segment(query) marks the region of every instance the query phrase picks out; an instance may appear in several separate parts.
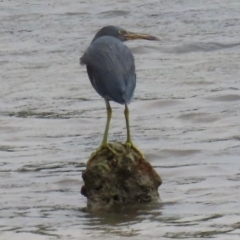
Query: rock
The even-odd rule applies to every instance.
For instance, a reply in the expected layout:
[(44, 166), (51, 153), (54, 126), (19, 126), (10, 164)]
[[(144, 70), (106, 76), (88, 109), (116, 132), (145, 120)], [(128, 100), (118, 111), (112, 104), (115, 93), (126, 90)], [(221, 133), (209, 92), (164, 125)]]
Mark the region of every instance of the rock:
[(146, 203), (158, 201), (159, 197), (158, 188), (162, 182), (160, 177), (148, 162), (137, 152), (133, 149), (127, 147), (120, 143), (109, 143), (110, 147), (114, 149), (118, 154), (117, 156), (107, 149), (104, 149), (91, 159), (87, 164), (86, 170), (81, 173), (85, 184), (81, 190), (81, 194), (87, 197), (87, 207), (91, 210), (104, 210), (113, 208), (120, 205), (124, 205), (136, 203)]

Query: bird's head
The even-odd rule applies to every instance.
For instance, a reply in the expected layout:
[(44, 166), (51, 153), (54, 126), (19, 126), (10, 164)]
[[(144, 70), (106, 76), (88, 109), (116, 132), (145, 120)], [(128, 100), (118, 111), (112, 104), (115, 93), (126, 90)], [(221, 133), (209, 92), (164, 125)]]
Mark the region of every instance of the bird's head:
[(137, 39), (152, 40), (159, 41), (159, 39), (153, 36), (145, 34), (130, 32), (123, 29), (119, 27), (115, 26), (105, 26), (99, 30), (92, 41), (92, 42), (99, 38), (100, 37), (105, 36), (109, 36), (114, 37), (122, 41), (133, 40)]

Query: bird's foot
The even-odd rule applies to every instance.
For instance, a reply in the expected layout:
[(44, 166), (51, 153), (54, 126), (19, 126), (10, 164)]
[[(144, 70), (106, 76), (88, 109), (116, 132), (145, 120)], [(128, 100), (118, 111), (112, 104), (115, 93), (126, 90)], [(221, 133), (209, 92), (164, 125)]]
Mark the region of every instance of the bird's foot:
[(132, 148), (133, 149), (143, 158), (144, 158), (144, 156), (142, 152), (134, 145), (132, 141), (126, 141), (124, 145), (128, 148)]
[(88, 163), (98, 154), (104, 149), (108, 149), (111, 153), (118, 156), (118, 154), (113, 148), (108, 145), (110, 144), (102, 144), (95, 150), (97, 151), (93, 152), (88, 160)]

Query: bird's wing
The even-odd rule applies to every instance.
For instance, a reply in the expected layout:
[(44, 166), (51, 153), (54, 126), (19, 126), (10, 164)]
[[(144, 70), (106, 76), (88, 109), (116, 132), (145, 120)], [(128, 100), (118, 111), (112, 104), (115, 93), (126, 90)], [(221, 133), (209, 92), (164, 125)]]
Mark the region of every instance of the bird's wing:
[(136, 85), (136, 80), (134, 60), (133, 56), (129, 49), (120, 41), (112, 37), (102, 37), (91, 43), (91, 44), (81, 59), (81, 62), (87, 65), (87, 69), (90, 80), (93, 86), (98, 93), (103, 97), (107, 99), (115, 101), (119, 103), (126, 103), (130, 101), (133, 95), (134, 90)]

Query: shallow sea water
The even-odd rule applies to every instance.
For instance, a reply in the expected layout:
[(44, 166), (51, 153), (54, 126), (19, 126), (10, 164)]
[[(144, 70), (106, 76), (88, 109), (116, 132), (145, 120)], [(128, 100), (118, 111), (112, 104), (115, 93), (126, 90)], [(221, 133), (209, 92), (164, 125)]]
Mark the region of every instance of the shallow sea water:
[[(0, 4), (0, 177), (0, 240), (31, 239), (37, 240), (56, 239), (70, 240), (77, 239), (205, 239), (239, 240), (240, 235), (240, 71), (240, 2), (236, 0), (229, 1), (221, 0), (208, 1), (204, 0), (167, 0), (98, 1), (45, 1), (8, 1), (2, 0)], [(135, 57), (137, 70), (137, 86), (134, 99), (130, 106), (132, 134), (135, 142), (163, 179), (163, 183), (159, 189), (162, 204), (139, 210), (122, 211), (118, 214), (109, 214), (97, 216), (85, 212), (86, 200), (79, 192), (82, 185), (81, 171), (85, 168), (86, 160), (101, 141), (106, 118), (105, 104), (92, 88), (88, 79), (85, 68), (79, 65), (79, 59), (99, 28), (110, 24), (121, 26), (128, 30), (152, 34), (161, 38), (162, 42), (135, 41), (126, 43), (131, 49)], [(126, 137), (123, 107), (112, 102), (113, 114), (109, 136), (109, 141), (124, 141)]]

